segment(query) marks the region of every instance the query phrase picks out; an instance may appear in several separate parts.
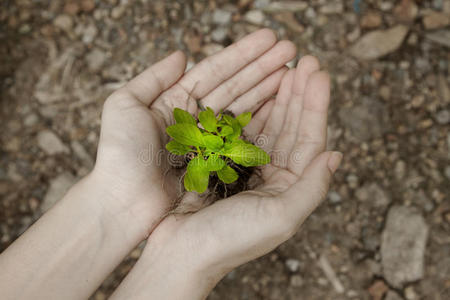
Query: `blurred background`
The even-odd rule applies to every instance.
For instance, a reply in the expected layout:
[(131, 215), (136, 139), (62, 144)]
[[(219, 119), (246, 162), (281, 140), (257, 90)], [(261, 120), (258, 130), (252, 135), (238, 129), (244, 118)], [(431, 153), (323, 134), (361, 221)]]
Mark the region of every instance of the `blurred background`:
[[(0, 252), (23, 232), (73, 184), (90, 170), (94, 164), (103, 100), (114, 90), (148, 66), (175, 50), (181, 49), (189, 56), (189, 68), (206, 56), (215, 53), (248, 33), (263, 27), (272, 28), (280, 38), (292, 40), (299, 48), (299, 55), (312, 54), (319, 57), (324, 68), (331, 72), (333, 87), (329, 126), (329, 147), (343, 152), (345, 158), (326, 201), (308, 220), (296, 236), (271, 253), (228, 274), (210, 295), (210, 299), (450, 299), (450, 76), (450, 0), (349, 1), (193, 0), (180, 1), (144, 0), (82, 0), (76, 1), (2, 0), (0, 16), (0, 121)], [(138, 246), (104, 283), (91, 299), (105, 299), (129, 270), (142, 251)]]

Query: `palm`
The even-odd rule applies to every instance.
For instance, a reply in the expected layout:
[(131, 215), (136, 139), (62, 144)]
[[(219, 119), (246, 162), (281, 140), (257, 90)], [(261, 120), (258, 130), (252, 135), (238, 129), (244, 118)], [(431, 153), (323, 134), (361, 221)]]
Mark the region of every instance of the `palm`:
[[(259, 110), (249, 127), (251, 135), (261, 134), (266, 142), (263, 147), (272, 154), (272, 162), (261, 170), (264, 182), (251, 191), (246, 191), (224, 200), (215, 203), (193, 214), (172, 216), (165, 219), (156, 229), (150, 238), (155, 244), (166, 243), (175, 243), (175, 249), (184, 249), (188, 245), (201, 245), (200, 260), (211, 259), (205, 263), (218, 267), (221, 272), (229, 270), (240, 264), (264, 254), (271, 250), (292, 235), (303, 221), (325, 196), (334, 163), (329, 163), (333, 155), (325, 151), (327, 112), (329, 100), (329, 79), (326, 73), (320, 72), (317, 60), (311, 57), (305, 57), (300, 61), (297, 69), (288, 71), (284, 76), (275, 103), (269, 103)], [(192, 193), (188, 193), (187, 197), (192, 197)]]
[[(102, 119), (102, 129), (97, 159), (96, 170), (112, 178), (117, 198), (130, 199), (123, 203), (124, 208), (132, 210), (134, 214), (143, 211), (152, 211), (152, 217), (162, 216), (168, 211), (176, 197), (180, 174), (171, 168), (164, 146), (168, 139), (164, 129), (172, 123), (172, 113), (175, 106), (184, 109), (195, 115), (198, 109), (197, 99), (201, 99), (202, 106), (211, 106), (214, 110), (228, 109), (236, 113), (257, 110), (266, 99), (274, 94), (286, 69), (283, 65), (295, 56), (295, 48), (291, 43), (284, 41), (276, 43), (276, 38), (270, 30), (261, 30), (250, 35), (221, 52), (203, 61), (185, 74), (185, 57), (178, 52), (153, 66), (128, 83), (125, 87), (111, 95), (105, 104)], [(146, 199), (152, 195), (152, 200)]]

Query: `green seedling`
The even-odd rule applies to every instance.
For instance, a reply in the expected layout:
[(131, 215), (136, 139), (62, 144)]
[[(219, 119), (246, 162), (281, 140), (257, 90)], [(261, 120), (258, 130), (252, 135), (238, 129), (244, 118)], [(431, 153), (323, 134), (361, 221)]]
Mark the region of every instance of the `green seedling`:
[[(167, 134), (174, 139), (166, 144), (166, 149), (176, 155), (185, 155), (191, 153), (193, 158), (189, 161), (184, 179), (184, 185), (187, 191), (195, 191), (202, 194), (207, 189), (211, 172), (215, 172), (220, 180), (226, 184), (230, 184), (238, 179), (239, 174), (229, 165), (233, 163), (246, 167), (251, 167), (263, 165), (270, 162), (270, 156), (262, 149), (241, 138), (242, 130), (251, 120), (251, 113), (247, 112), (240, 115), (235, 118), (229, 115), (221, 113), (216, 116), (213, 110), (209, 107), (205, 110), (200, 112), (197, 120), (188, 112), (179, 108), (175, 108), (173, 113), (176, 124), (166, 128)], [(197, 124), (200, 123), (201, 127)]]

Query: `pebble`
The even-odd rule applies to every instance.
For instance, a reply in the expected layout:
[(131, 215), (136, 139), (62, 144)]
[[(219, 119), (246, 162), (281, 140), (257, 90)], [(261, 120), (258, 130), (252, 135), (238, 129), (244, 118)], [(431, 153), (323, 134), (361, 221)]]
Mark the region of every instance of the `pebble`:
[(39, 120), (39, 118), (37, 114), (33, 113), (32, 114), (28, 114), (24, 119), (24, 125), (28, 127), (31, 127), (37, 124)]
[(69, 153), (69, 149), (54, 132), (49, 130), (43, 130), (38, 133), (37, 137), (37, 141), (38, 145), (46, 154), (51, 155), (63, 153)]
[(442, 28), (448, 26), (450, 23), (450, 16), (442, 13), (437, 12), (433, 12), (424, 16), (422, 22), (426, 30), (432, 30)]
[(86, 60), (89, 70), (93, 72), (99, 71), (103, 66), (105, 63), (107, 59), (107, 55), (104, 51), (97, 48), (96, 48), (92, 50), (86, 55)]
[(407, 283), (422, 279), (424, 275), (424, 261), (425, 249), (428, 236), (428, 227), (422, 215), (412, 208), (403, 206), (393, 206), (388, 213), (385, 227), (382, 234), (381, 249), (381, 255), (384, 278), (394, 287), (400, 288)]
[(114, 7), (111, 12), (111, 17), (116, 20), (121, 18), (125, 13), (127, 9), (127, 6), (123, 5), (119, 5), (119, 6)]
[(214, 43), (210, 43), (212, 44), (208, 44), (202, 47), (201, 52), (207, 56), (213, 55), (214, 54), (222, 50), (224, 47), (223, 45)]
[(71, 31), (73, 26), (73, 22), (72, 18), (68, 15), (64, 14), (57, 16), (53, 22), (54, 25), (58, 28), (67, 32)]
[(84, 44), (91, 44), (97, 36), (98, 35), (98, 31), (97, 27), (93, 24), (89, 24), (83, 31), (82, 40)]
[(290, 258), (285, 261), (286, 266), (289, 270), (290, 272), (294, 273), (298, 271), (300, 266), (300, 262), (299, 260)]
[(211, 36), (212, 40), (219, 43), (223, 42), (226, 38), (228, 34), (228, 32), (227, 28), (222, 27), (218, 27), (211, 32)]
[(244, 19), (248, 22), (257, 25), (261, 25), (263, 24), (265, 20), (265, 16), (263, 12), (260, 10), (250, 10), (245, 14)]
[(385, 300), (403, 300), (403, 299), (397, 292), (390, 290), (386, 293), (386, 295), (384, 299)]
[(328, 198), (330, 202), (330, 203), (335, 204), (342, 202), (342, 198), (340, 194), (335, 191), (330, 191), (328, 194)]
[(270, 2), (270, 4), (266, 6), (263, 7), (263, 10), (267, 12), (275, 12), (273, 13), (289, 11), (290, 12), (301, 12), (305, 10), (309, 7), (308, 3), (305, 1), (296, 1), (288, 0), (286, 1), (276, 1)]
[(76, 179), (73, 175), (68, 172), (65, 172), (60, 174), (56, 177), (51, 180), (49, 187), (42, 203), (41, 204), (40, 209), (42, 213), (46, 212), (49, 209), (64, 196), (71, 186), (75, 184)]
[(340, 1), (328, 1), (330, 2), (320, 7), (319, 12), (323, 14), (340, 14), (344, 12), (344, 4)]
[(407, 34), (409, 30), (406, 26), (402, 25), (398, 25), (394, 27), (387, 30), (378, 30), (370, 32), (360, 38), (350, 49), (350, 53), (357, 58), (363, 60), (369, 60), (376, 59), (385, 55), (393, 52), (397, 50), (401, 45)]
[(401, 0), (403, 1), (399, 1), (399, 3), (394, 9), (394, 14), (397, 19), (401, 22), (412, 22), (417, 17), (419, 10), (417, 5), (414, 0)]
[(444, 125), (450, 123), (450, 111), (448, 110), (440, 110), (436, 115), (436, 120), (439, 124)]
[(216, 24), (221, 25), (225, 25), (230, 23), (232, 18), (232, 13), (228, 11), (221, 9), (215, 9), (212, 18), (213, 23)]
[(300, 275), (296, 274), (292, 276), (291, 275), (290, 281), (290, 285), (294, 287), (301, 287), (303, 285), (304, 281), (302, 277)]
[(371, 296), (371, 299), (374, 300), (381, 300), (385, 294), (389, 289), (387, 285), (381, 280), (376, 280), (368, 289), (368, 291)]
[(361, 27), (366, 28), (374, 28), (379, 27), (382, 23), (382, 18), (380, 14), (376, 12), (369, 12), (361, 18), (360, 25), (361, 23)]

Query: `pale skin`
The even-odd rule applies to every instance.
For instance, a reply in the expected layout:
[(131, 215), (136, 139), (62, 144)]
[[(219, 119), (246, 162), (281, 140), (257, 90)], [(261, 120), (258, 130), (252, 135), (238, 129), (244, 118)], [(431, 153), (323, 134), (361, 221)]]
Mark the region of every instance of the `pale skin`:
[[(292, 236), (308, 216), (325, 197), (330, 181), (342, 158), (341, 153), (325, 151), (327, 115), (330, 93), (329, 76), (320, 69), (317, 58), (304, 56), (294, 69), (288, 70), (284, 65), (297, 54), (294, 45), (287, 41), (278, 41), (270, 30), (264, 29), (247, 36), (233, 45), (206, 59), (185, 74), (186, 58), (181, 52), (176, 52), (149, 68), (107, 99), (102, 113), (102, 127), (95, 169), (71, 189), (64, 198), (0, 255), (0, 299), (87, 299), (121, 260), (142, 240), (148, 239), (142, 256), (113, 295), (111, 299), (204, 299), (219, 280), (233, 268), (267, 253)], [(262, 168), (263, 183), (254, 189), (217, 202), (194, 213), (168, 214), (177, 196), (174, 186), (180, 183), (176, 172), (166, 172), (169, 166), (163, 158), (161, 164), (142, 161), (141, 153), (151, 147), (150, 155), (158, 155), (168, 140), (164, 128), (173, 123), (172, 112), (175, 106), (198, 114), (197, 100), (216, 111), (227, 109), (237, 114), (247, 111), (255, 113), (244, 134), (251, 137), (262, 134), (266, 139), (265, 150), (272, 153), (272, 163)], [(198, 199), (194, 193), (185, 193), (185, 200)], [(276, 93), (276, 100), (266, 100)]]

